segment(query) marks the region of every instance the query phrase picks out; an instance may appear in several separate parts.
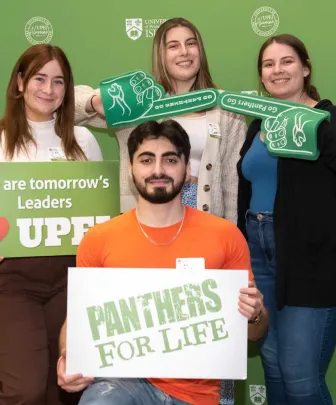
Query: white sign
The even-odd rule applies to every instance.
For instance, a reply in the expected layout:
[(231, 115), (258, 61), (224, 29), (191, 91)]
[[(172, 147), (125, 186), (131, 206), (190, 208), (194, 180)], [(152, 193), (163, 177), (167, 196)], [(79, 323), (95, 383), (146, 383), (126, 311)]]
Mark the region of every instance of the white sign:
[(248, 272), (244, 270), (226, 270), (184, 271), (173, 269), (110, 269), (70, 268), (68, 282), (67, 353), (67, 374), (81, 373), (85, 376), (98, 377), (132, 377), (222, 379), (246, 379), (247, 371), (247, 319), (238, 312), (239, 288), (248, 286)]

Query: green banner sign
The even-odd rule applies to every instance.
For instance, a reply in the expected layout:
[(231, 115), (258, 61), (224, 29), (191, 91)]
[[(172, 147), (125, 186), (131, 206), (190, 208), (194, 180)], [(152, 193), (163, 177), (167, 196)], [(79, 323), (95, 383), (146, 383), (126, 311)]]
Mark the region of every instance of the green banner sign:
[(219, 106), (221, 109), (262, 119), (261, 129), (264, 134), (264, 140), (270, 153), (277, 156), (312, 160), (316, 160), (320, 154), (317, 148), (317, 129), (322, 121), (330, 118), (329, 112), (311, 108), (301, 104), (235, 92), (221, 91), (214, 89), (209, 89), (191, 92), (167, 97), (162, 86), (156, 83), (153, 77), (149, 74), (139, 70), (131, 72), (105, 80), (101, 81), (100, 87), (104, 109), (108, 126), (117, 127), (128, 125), (135, 125), (148, 120), (166, 118)]
[(120, 213), (119, 172), (119, 161), (105, 161), (103, 162), (92, 162), (0, 163), (0, 256), (7, 257), (17, 257), (67, 255), (72, 255), (76, 253), (77, 247), (85, 232), (95, 224), (103, 222)]

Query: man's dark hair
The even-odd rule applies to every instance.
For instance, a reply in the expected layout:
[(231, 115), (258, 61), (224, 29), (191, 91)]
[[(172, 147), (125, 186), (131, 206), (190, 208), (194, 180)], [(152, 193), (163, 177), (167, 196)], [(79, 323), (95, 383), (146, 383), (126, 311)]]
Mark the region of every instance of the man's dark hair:
[(185, 161), (187, 163), (189, 162), (190, 150), (191, 148), (188, 134), (185, 131), (180, 124), (173, 120), (167, 120), (160, 123), (153, 120), (152, 121), (148, 121), (139, 125), (132, 131), (128, 140), (128, 150), (130, 162), (133, 163), (134, 154), (145, 139), (156, 139), (160, 137), (163, 137), (167, 139), (176, 147), (178, 155), (180, 156), (184, 155)]

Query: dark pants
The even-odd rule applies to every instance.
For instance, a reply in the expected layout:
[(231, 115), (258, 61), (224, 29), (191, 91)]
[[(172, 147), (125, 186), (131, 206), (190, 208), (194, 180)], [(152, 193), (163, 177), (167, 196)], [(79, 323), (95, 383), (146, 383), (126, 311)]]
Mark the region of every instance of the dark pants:
[(328, 308), (317, 308), (286, 306), (280, 310), (276, 309), (275, 292), (276, 266), (273, 221), (272, 215), (263, 213), (256, 215), (247, 213), (247, 232), (253, 273), (258, 287), (264, 296), (264, 302), (269, 314), (269, 331), (261, 342), (261, 352), (266, 382), (268, 405), (332, 405), (332, 400), (325, 379), (327, 369), (336, 345), (336, 307)]
[(63, 392), (57, 385), (56, 367), (58, 356), (58, 342), (60, 329), (66, 317), (67, 269), (75, 266), (75, 256), (60, 256), (58, 257), (49, 257), (6, 259), (0, 265), (0, 405), (49, 405), (76, 404), (80, 397)]

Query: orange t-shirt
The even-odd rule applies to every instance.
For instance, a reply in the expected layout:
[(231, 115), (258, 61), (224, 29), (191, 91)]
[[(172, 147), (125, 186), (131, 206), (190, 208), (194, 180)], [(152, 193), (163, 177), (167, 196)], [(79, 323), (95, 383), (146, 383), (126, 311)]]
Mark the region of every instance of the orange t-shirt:
[[(157, 246), (150, 242), (145, 236), (138, 225), (135, 214), (135, 209), (101, 224), (96, 225), (87, 232), (79, 246), (77, 254), (77, 267), (142, 268), (176, 268), (176, 258), (204, 257), (206, 269), (249, 269), (249, 279), (253, 279), (250, 262), (249, 250), (244, 237), (235, 225), (228, 221), (191, 208), (187, 207), (183, 226), (179, 235), (172, 243), (165, 246)], [(147, 379), (154, 385), (167, 394), (180, 400), (196, 405), (217, 405), (219, 401), (219, 380), (171, 379)], [(153, 228), (142, 225), (148, 236), (157, 243), (169, 242), (176, 234), (181, 224), (179, 223), (163, 228)]]

